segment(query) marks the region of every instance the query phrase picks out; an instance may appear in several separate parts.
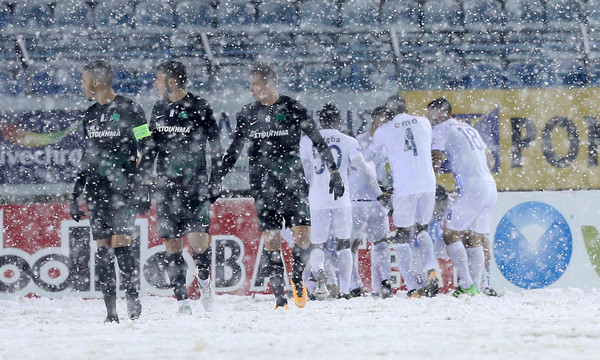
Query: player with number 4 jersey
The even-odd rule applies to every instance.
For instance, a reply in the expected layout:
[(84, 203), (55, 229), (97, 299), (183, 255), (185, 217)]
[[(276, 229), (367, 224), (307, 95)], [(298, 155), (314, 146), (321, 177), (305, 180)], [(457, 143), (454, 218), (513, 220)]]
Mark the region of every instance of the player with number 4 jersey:
[[(404, 99), (398, 96), (400, 107), (398, 113), (392, 120), (381, 126), (374, 132), (373, 143), (365, 152), (367, 160), (372, 159), (385, 150), (392, 170), (393, 186), (392, 204), (393, 208), (392, 218), (397, 231), (394, 241), (397, 243), (397, 255), (398, 265), (405, 282), (410, 297), (419, 297), (417, 279), (413, 266), (413, 258), (409, 243), (413, 226), (418, 241), (433, 246), (427, 231), (427, 225), (432, 217), (435, 200), (435, 176), (432, 165), (431, 154), (432, 128), (427, 118), (407, 114)], [(434, 269), (435, 265), (432, 259), (431, 268), (432, 279), (437, 276)]]

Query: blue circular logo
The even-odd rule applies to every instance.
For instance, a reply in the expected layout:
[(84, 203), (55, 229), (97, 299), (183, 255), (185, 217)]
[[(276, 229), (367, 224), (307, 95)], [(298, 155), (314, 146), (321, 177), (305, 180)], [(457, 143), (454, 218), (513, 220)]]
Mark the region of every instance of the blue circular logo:
[(514, 207), (507, 212), (500, 221), (496, 230), (493, 247), (495, 260), (503, 276), (512, 283), (519, 287), (527, 289), (534, 289), (546, 287), (560, 278), (566, 269), (570, 261), (572, 253), (572, 235), (566, 219), (553, 207), (547, 204), (539, 202), (524, 202)]

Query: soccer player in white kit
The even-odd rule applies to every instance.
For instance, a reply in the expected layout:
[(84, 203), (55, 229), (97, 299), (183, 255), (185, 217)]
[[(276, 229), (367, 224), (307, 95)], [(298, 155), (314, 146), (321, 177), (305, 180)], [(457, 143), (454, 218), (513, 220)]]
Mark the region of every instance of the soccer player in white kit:
[(459, 286), (453, 295), (458, 296), (465, 293), (472, 296), (478, 293), (478, 288), (484, 275), (484, 252), (482, 244), (489, 232), (497, 197), (497, 193), (495, 181), (490, 172), (489, 167), (493, 160), (486, 146), (477, 130), (465, 123), (453, 119), (451, 105), (445, 98), (437, 98), (427, 105), (428, 116), (433, 126), (433, 135), (432, 154), (434, 167), (438, 172), (445, 156), (448, 160), (453, 172), (458, 194), (451, 206), (443, 236), (449, 254), (457, 271)]
[[(411, 237), (411, 231), (414, 226), (417, 240), (427, 239), (431, 245), (431, 251), (433, 255), (433, 243), (427, 231), (427, 227), (432, 217), (435, 200), (435, 189), (436, 181), (432, 165), (431, 152), (432, 130), (428, 119), (407, 114), (404, 99), (397, 95), (396, 108), (397, 114), (392, 120), (378, 128), (374, 134), (374, 143), (366, 150), (366, 159), (370, 160), (379, 153), (386, 152), (392, 170), (393, 186), (392, 204), (393, 208), (392, 218), (397, 231), (394, 241), (397, 243), (397, 262), (407, 288), (409, 297), (419, 297), (418, 287), (416, 275), (413, 269), (413, 257), (409, 242)], [(437, 278), (435, 271), (435, 259), (432, 259), (430, 276)]]
[[(350, 277), (353, 261), (350, 246), (350, 241), (352, 226), (352, 212), (349, 192), (345, 192), (343, 196), (336, 201), (328, 191), (329, 172), (309, 138), (304, 135), (300, 141), (300, 155), (309, 186), (309, 201), (312, 227), (311, 236), (312, 247), (310, 257), (309, 264), (318, 281), (315, 296), (324, 296), (326, 278), (324, 270), (324, 257), (323, 246), (330, 236), (334, 236), (339, 266), (339, 287), (340, 297), (349, 298)], [(344, 183), (348, 184), (348, 173), (349, 165), (360, 170), (376, 195), (382, 195), (375, 176), (366, 170), (367, 166), (358, 145), (355, 139), (342, 133), (338, 129), (341, 123), (340, 111), (333, 104), (326, 104), (320, 112), (321, 134), (329, 146), (336, 162), (341, 176)]]
[[(390, 231), (388, 216), (388, 211), (378, 200), (378, 195), (364, 179), (363, 174), (357, 169), (350, 167), (348, 188), (352, 202), (352, 215), (353, 221), (351, 242), (359, 242), (366, 238), (372, 243), (371, 272), (372, 293), (385, 299), (394, 295), (389, 280), (391, 268), (388, 235)], [(374, 109), (371, 114), (372, 122), (370, 131), (357, 135), (356, 139), (363, 153), (373, 142), (373, 135), (376, 129), (393, 118), (393, 113), (383, 105)], [(384, 156), (367, 162), (368, 170), (375, 175), (383, 172), (383, 168), (388, 159)]]

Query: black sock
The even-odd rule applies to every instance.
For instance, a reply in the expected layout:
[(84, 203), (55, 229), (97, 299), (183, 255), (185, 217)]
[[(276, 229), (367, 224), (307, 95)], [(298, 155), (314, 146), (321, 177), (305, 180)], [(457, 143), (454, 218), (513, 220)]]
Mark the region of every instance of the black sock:
[(204, 253), (198, 253), (194, 251), (193, 254), (193, 258), (198, 269), (198, 275), (199, 279), (205, 280), (209, 278), (212, 258), (212, 251), (210, 245)]
[(135, 283), (135, 260), (131, 252), (130, 246), (126, 246), (124, 247), (118, 247), (114, 249), (117, 259), (119, 265), (120, 273), (124, 281), (125, 285), (125, 290), (128, 295), (137, 295), (138, 291), (137, 287)]
[(292, 277), (291, 275), (292, 281), (296, 284), (302, 282), (302, 274), (309, 260), (310, 256), (310, 249), (304, 249), (298, 246), (299, 245), (294, 245), (293, 252), (292, 251), (294, 261), (293, 266), (292, 273)]
[(171, 253), (165, 252), (165, 268), (175, 295), (178, 300), (183, 300), (187, 299), (186, 276), (187, 269), (187, 265), (181, 252), (175, 253)]
[(98, 272), (97, 276), (99, 281), (100, 289), (102, 292), (107, 311), (108, 318), (117, 318), (116, 299), (116, 276), (114, 260), (114, 250), (110, 247), (99, 247), (96, 256), (96, 261)]
[(263, 250), (265, 255), (268, 260), (268, 265), (270, 269), (269, 273), (270, 275), (270, 282), (273, 292), (275, 296), (278, 301), (278, 306), (280, 305), (279, 303), (280, 299), (285, 299), (285, 292), (284, 271), (283, 260), (282, 260), (280, 251), (271, 251)]

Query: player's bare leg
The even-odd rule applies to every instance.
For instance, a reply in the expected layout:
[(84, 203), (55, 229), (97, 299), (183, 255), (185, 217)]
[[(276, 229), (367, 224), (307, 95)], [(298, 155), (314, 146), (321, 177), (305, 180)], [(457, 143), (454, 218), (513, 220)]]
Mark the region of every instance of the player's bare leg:
[(213, 311), (214, 307), (215, 293), (214, 286), (211, 281), (210, 275), (210, 271), (212, 260), (212, 253), (210, 245), (210, 237), (208, 233), (204, 232), (194, 232), (189, 234), (188, 235), (188, 240), (193, 251), (193, 256), (196, 266), (196, 274), (201, 294), (201, 303), (206, 311)]
[(111, 245), (114, 249), (121, 275), (124, 280), (127, 304), (128, 315), (131, 320), (138, 319), (142, 311), (142, 307), (135, 279), (136, 277), (136, 263), (130, 248), (131, 242), (131, 237), (126, 235), (119, 234), (111, 236)]

